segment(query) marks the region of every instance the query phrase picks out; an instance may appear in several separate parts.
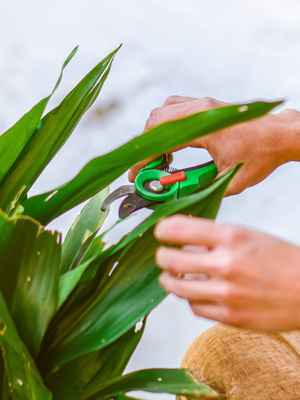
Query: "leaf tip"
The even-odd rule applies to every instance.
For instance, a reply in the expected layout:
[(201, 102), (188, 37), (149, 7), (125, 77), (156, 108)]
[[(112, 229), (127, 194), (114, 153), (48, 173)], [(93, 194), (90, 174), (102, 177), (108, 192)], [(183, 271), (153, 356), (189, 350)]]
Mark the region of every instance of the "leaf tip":
[(123, 46), (125, 44), (121, 43), (120, 44), (112, 53), (113, 58), (120, 50)]

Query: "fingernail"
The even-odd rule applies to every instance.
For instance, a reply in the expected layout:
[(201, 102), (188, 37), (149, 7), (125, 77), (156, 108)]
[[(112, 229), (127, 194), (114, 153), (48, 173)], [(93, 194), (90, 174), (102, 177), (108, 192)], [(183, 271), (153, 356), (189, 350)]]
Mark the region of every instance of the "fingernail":
[(161, 220), (156, 226), (154, 232), (154, 234), (157, 239), (161, 239), (165, 237), (167, 235), (168, 229), (166, 220)]
[(132, 171), (130, 170), (128, 173), (128, 178), (130, 182), (133, 182), (135, 178), (135, 177)]
[(159, 280), (159, 281), (162, 287), (163, 286), (165, 290), (166, 288), (166, 287), (168, 280), (168, 274), (165, 272), (164, 272), (160, 275)]
[(159, 267), (167, 269), (169, 266), (172, 260), (172, 255), (171, 257), (170, 250), (166, 247), (160, 247), (157, 251), (156, 256), (156, 260)]

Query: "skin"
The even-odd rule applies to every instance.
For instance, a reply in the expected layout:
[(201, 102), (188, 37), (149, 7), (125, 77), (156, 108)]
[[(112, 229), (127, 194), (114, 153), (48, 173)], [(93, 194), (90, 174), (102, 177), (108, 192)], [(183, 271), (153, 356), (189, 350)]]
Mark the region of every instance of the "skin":
[[(159, 281), (166, 291), (186, 300), (196, 316), (203, 317), (239, 327), (267, 331), (300, 329), (300, 247), (289, 243), (267, 234), (228, 224), (221, 224), (203, 219), (178, 215), (162, 220), (156, 227), (155, 236), (162, 244), (156, 254), (157, 264), (164, 270)], [(197, 139), (184, 147), (206, 148), (216, 163), (220, 175), (239, 162), (243, 162), (243, 166), (227, 191), (227, 195), (237, 194), (262, 181), (278, 167), (288, 161), (300, 161), (300, 113), (293, 110), (287, 110), (275, 115), (270, 115), (220, 131), (212, 135)], [(226, 104), (213, 99), (198, 99), (174, 96), (167, 99), (163, 106), (152, 111), (146, 125), (146, 130), (167, 121), (179, 119), (200, 111), (223, 106)], [(129, 179), (134, 180), (136, 174), (141, 167), (148, 163), (149, 159), (134, 167), (129, 173)]]

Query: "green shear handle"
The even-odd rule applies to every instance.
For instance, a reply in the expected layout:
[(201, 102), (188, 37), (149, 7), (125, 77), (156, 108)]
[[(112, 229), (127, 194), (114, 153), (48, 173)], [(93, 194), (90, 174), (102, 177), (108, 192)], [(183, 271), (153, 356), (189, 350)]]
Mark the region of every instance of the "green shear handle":
[(216, 177), (218, 172), (215, 163), (212, 161), (207, 163), (177, 171), (172, 173), (159, 169), (166, 165), (166, 159), (164, 155), (158, 159), (150, 163), (139, 172), (135, 181), (135, 189), (138, 194), (145, 199), (155, 202), (164, 202), (176, 198), (180, 198), (189, 195), (210, 185)]

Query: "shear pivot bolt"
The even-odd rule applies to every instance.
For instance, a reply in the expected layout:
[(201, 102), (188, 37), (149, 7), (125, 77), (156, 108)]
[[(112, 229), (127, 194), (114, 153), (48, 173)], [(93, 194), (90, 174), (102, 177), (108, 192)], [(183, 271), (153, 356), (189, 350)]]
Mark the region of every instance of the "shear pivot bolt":
[(163, 185), (158, 180), (154, 180), (149, 183), (149, 186), (150, 190), (156, 193), (159, 193), (163, 191), (164, 189)]

